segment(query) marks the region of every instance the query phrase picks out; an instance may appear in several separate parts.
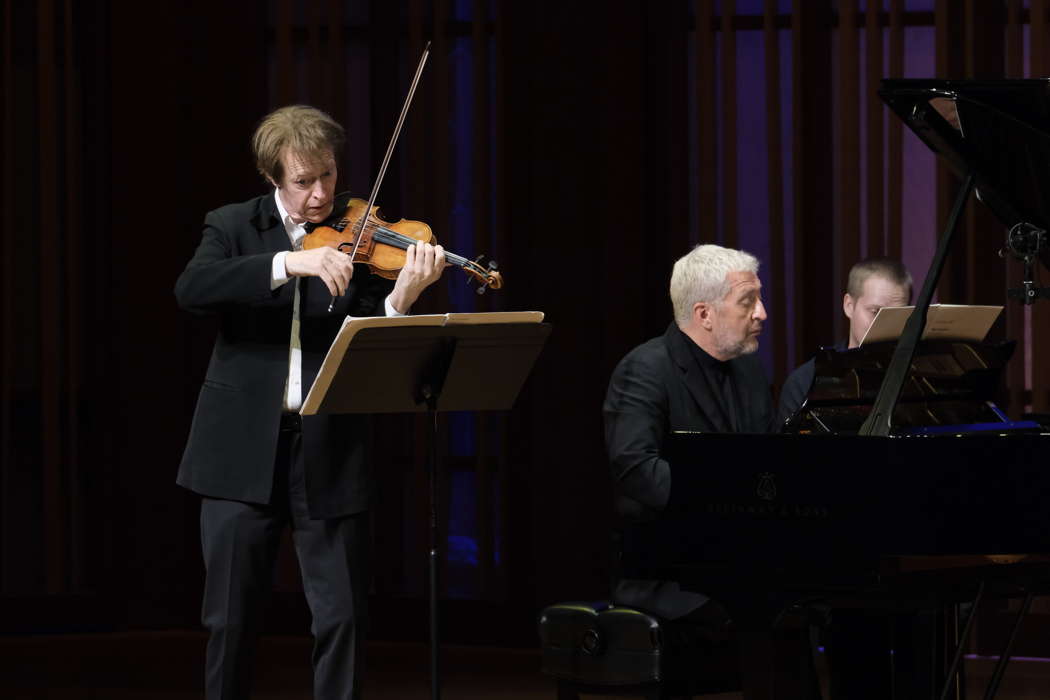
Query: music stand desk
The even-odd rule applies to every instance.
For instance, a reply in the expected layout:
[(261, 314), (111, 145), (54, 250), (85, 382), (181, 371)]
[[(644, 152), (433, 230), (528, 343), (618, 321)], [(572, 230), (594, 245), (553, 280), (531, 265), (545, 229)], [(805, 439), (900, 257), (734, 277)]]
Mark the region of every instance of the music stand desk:
[(392, 317), (348, 318), (332, 344), (300, 413), (306, 415), (321, 413), (396, 413), (429, 412), (430, 454), (430, 527), (429, 582), (431, 641), (431, 698), (438, 700), (440, 693), (437, 653), (439, 646), (437, 612), (437, 411), (510, 410), (551, 330), (540, 312), (499, 312), (493, 313), (429, 315)]

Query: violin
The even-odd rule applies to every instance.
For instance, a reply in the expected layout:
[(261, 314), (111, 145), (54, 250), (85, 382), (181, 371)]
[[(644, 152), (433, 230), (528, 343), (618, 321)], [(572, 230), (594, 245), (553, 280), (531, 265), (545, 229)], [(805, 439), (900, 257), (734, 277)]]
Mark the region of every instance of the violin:
[[(418, 64), (373, 187), (368, 201), (354, 198), (350, 199), (343, 216), (331, 224), (322, 224), (304, 238), (304, 249), (329, 246), (349, 255), (353, 262), (365, 262), (373, 272), (387, 279), (396, 279), (406, 260), (408, 247), (420, 241), (433, 244), (436, 240), (429, 226), (422, 222), (402, 219), (394, 224), (380, 219), (375, 201), (429, 54), (430, 44), (428, 40)], [(497, 270), (497, 265), (493, 260), (483, 267), (480, 256), (474, 261), (446, 252), (446, 261), (461, 268), (480, 283), (477, 292), (481, 295), (487, 288), (498, 289), (502, 286), (502, 278)], [(327, 310), (331, 312), (335, 302), (334, 297)]]
[[(392, 223), (378, 217), (379, 206), (370, 207), (367, 201), (351, 197), (342, 216), (322, 223), (304, 237), (302, 246), (306, 250), (327, 246), (352, 256), (353, 262), (367, 264), (373, 273), (390, 280), (396, 279), (406, 260), (407, 249), (420, 241), (435, 245), (436, 239), (429, 225), (423, 222), (405, 219)], [(483, 294), (487, 288), (498, 289), (503, 285), (496, 261), (483, 264), (481, 255), (474, 261), (446, 251), (445, 256), (447, 262), (463, 269), (470, 278), (478, 282), (477, 294)]]

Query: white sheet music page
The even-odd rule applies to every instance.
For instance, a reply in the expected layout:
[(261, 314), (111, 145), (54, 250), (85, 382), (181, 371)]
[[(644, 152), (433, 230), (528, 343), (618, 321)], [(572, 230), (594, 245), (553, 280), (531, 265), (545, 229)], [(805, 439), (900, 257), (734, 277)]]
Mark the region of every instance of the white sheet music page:
[[(921, 340), (961, 340), (973, 342), (983, 341), (991, 327), (1002, 311), (1003, 306), (931, 304), (928, 312), (926, 325)], [(885, 307), (880, 309), (860, 344), (898, 340), (915, 306)]]

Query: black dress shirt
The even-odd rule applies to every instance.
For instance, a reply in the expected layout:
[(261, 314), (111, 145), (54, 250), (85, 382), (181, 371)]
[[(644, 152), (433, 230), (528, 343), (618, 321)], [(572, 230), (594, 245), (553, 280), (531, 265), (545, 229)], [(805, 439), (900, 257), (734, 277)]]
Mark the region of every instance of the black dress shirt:
[(719, 399), (716, 403), (725, 423), (726, 432), (741, 432), (742, 417), (739, 390), (729, 361), (720, 361), (710, 355), (694, 342), (682, 333), (705, 380), (709, 384), (712, 394)]

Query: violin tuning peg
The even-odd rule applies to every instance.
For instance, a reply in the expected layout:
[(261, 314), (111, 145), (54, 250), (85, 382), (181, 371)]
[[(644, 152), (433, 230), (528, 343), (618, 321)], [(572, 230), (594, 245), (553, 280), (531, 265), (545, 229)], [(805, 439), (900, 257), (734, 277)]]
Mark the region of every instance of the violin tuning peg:
[(494, 271), (498, 270), (498, 263), (494, 260), (490, 260), (486, 268), (490, 271)]

